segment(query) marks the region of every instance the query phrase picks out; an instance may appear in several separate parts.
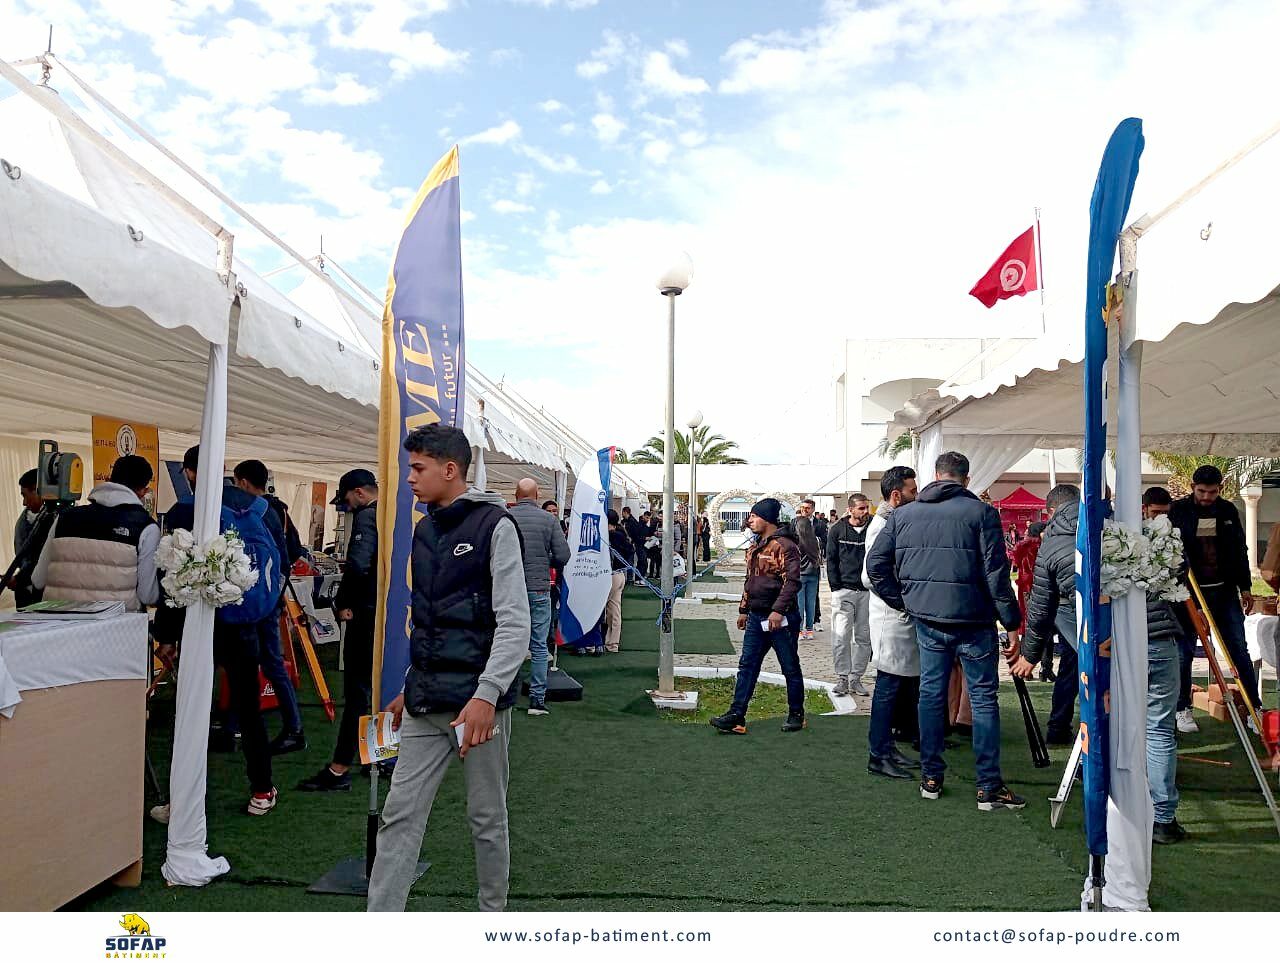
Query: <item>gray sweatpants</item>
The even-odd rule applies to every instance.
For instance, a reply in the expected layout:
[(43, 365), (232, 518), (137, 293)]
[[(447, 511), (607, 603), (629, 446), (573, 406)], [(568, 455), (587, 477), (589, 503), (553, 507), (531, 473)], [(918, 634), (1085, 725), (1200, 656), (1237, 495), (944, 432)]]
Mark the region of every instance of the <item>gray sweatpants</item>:
[[(368, 911), (404, 911), (418, 861), (431, 808), (446, 772), (458, 753), (449, 724), (456, 716), (455, 712), (414, 717), (406, 713), (402, 718), (400, 751), (385, 804), (367, 905)], [(509, 775), (508, 754), (512, 717), (510, 708), (495, 713), (496, 736), (487, 743), (470, 749), (462, 765), (467, 791), (467, 808), (475, 850), (479, 908), (483, 911), (502, 911), (506, 906), (509, 878), (509, 835), (506, 799)]]
[(869, 594), (867, 590), (839, 589), (832, 592), (833, 614), (833, 628), (832, 641), (834, 668), (838, 676), (849, 675), (854, 682), (861, 680), (870, 662), (872, 654), (869, 625)]

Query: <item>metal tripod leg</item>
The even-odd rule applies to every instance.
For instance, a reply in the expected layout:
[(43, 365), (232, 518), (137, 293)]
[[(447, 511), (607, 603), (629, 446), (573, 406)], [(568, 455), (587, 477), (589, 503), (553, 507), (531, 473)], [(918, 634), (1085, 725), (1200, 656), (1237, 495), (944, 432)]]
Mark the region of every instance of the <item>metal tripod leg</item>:
[(1055, 796), (1049, 798), (1051, 827), (1056, 829), (1060, 821), (1061, 815), (1070, 796), (1075, 780), (1080, 768), (1083, 748), (1083, 734), (1078, 730), (1076, 738), (1066, 767)]

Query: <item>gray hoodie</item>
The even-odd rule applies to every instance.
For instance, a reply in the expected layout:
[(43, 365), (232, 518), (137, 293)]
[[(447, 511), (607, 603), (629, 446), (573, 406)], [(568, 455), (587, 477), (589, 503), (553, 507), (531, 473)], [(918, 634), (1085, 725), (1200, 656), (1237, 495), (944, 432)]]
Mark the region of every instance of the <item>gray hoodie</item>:
[[(512, 684), (528, 651), (531, 632), (531, 622), (520, 536), (515, 525), (500, 521), (494, 528), (490, 549), (490, 569), (492, 580), (492, 598), (497, 625), (489, 658), (478, 682), (476, 697), (495, 705)], [(506, 499), (499, 495), (472, 488), (460, 496), (461, 500), (495, 505), (506, 509)], [(554, 522), (550, 515), (544, 512), (548, 519)]]

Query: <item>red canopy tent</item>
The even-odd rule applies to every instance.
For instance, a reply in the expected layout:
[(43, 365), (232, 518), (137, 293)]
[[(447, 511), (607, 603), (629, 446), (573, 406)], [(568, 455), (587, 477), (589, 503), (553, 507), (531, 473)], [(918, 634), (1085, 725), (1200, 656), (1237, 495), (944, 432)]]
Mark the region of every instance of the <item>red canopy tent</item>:
[(1047, 502), (1021, 485), (1007, 496), (992, 503), (1000, 514), (1003, 529), (1007, 532), (1011, 526), (1016, 526), (1019, 537), (1025, 536), (1027, 526), (1033, 522), (1042, 520)]

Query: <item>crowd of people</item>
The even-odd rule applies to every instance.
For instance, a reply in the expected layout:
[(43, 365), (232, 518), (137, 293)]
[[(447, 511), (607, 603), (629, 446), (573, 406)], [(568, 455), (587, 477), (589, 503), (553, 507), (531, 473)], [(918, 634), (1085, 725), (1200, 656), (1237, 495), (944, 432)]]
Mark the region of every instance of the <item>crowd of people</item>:
[[(956, 728), (949, 701), (960, 675), (969, 707), (979, 810), (1023, 809), (1027, 802), (1006, 785), (1000, 763), (999, 662), (1003, 658), (1012, 676), (1054, 682), (1046, 741), (1062, 747), (1073, 743), (1076, 695), (1075, 537), (1081, 490), (1060, 484), (1048, 493), (1045, 519), (1009, 550), (997, 510), (968, 490), (969, 461), (952, 451), (938, 457), (932, 481), (921, 489), (914, 469), (896, 465), (882, 474), (878, 509), (860, 492), (849, 497), (846, 514), (823, 516), (810, 498), (786, 521), (779, 500), (765, 497), (750, 508), (745, 580), (737, 623), (743, 637), (732, 704), (710, 724), (722, 733), (747, 734), (747, 711), (766, 655), (773, 651), (785, 677), (788, 706), (783, 732), (806, 729), (799, 641), (812, 639), (820, 624), (819, 581), (825, 573), (831, 596), (833, 696), (871, 697), (867, 770), (878, 777), (918, 780), (921, 798), (934, 801), (944, 793), (946, 736)], [(411, 658), (402, 693), (387, 707), (401, 736), (370, 886), (370, 909), (403, 909), (432, 803), (454, 755), (463, 758), (482, 909), (505, 906), (509, 863), (506, 799), (509, 737), (522, 664), (529, 660), (527, 715), (547, 716), (548, 663), (557, 638), (558, 586), (571, 554), (558, 502), (541, 499), (536, 481), (524, 478), (508, 498), (467, 486), (472, 448), (460, 430), (436, 425), (415, 430), (405, 440), (413, 493), (428, 509), (416, 526), (412, 554)], [(222, 520), (255, 547), (261, 578), (243, 605), (216, 610), (213, 658), (225, 672), (231, 705), (214, 719), (213, 736), (238, 736), (249, 784), (248, 814), (263, 817), (278, 804), (271, 758), (308, 748), (297, 697), (283, 659), (279, 618), (291, 569), (308, 554), (261, 461), (239, 463), (221, 493)], [(121, 457), (83, 505), (64, 509), (44, 528), (34, 472), (19, 481), (23, 508), (14, 537), (24, 556), (10, 585), (22, 605), (41, 600), (120, 600), (132, 611), (156, 607), (152, 630), (160, 660), (175, 664), (186, 610), (167, 606), (156, 554), (163, 527), (143, 507), (153, 480), (150, 463), (133, 455)], [(345, 625), (342, 714), (330, 760), (296, 789), (307, 793), (351, 790), (360, 718), (370, 712), (378, 587), (378, 479), (365, 469), (343, 474), (333, 503), (349, 514), (349, 535), (334, 615)], [(1246, 690), (1258, 705), (1258, 682), (1245, 645), (1242, 615), (1252, 606), (1250, 569), (1238, 512), (1221, 494), (1222, 475), (1209, 465), (1195, 472), (1192, 494), (1176, 500), (1162, 487), (1143, 494), (1144, 516), (1169, 515)], [(1194, 731), (1189, 702), (1197, 615), (1153, 597), (1148, 600), (1147, 760), (1157, 843), (1180, 842), (1175, 730)], [(622, 645), (621, 599), (626, 584), (655, 577), (664, 521), (661, 512), (607, 511), (612, 581), (600, 623), (582, 653), (617, 653)], [(678, 513), (671, 523), (677, 552), (711, 558), (708, 516)], [(271, 740), (260, 707), (260, 670), (276, 691), (282, 728)], [(188, 493), (162, 517), (164, 532), (193, 527), (195, 499)], [(200, 448), (187, 450), (181, 467), (194, 493)], [(864, 683), (874, 662), (874, 694)]]

